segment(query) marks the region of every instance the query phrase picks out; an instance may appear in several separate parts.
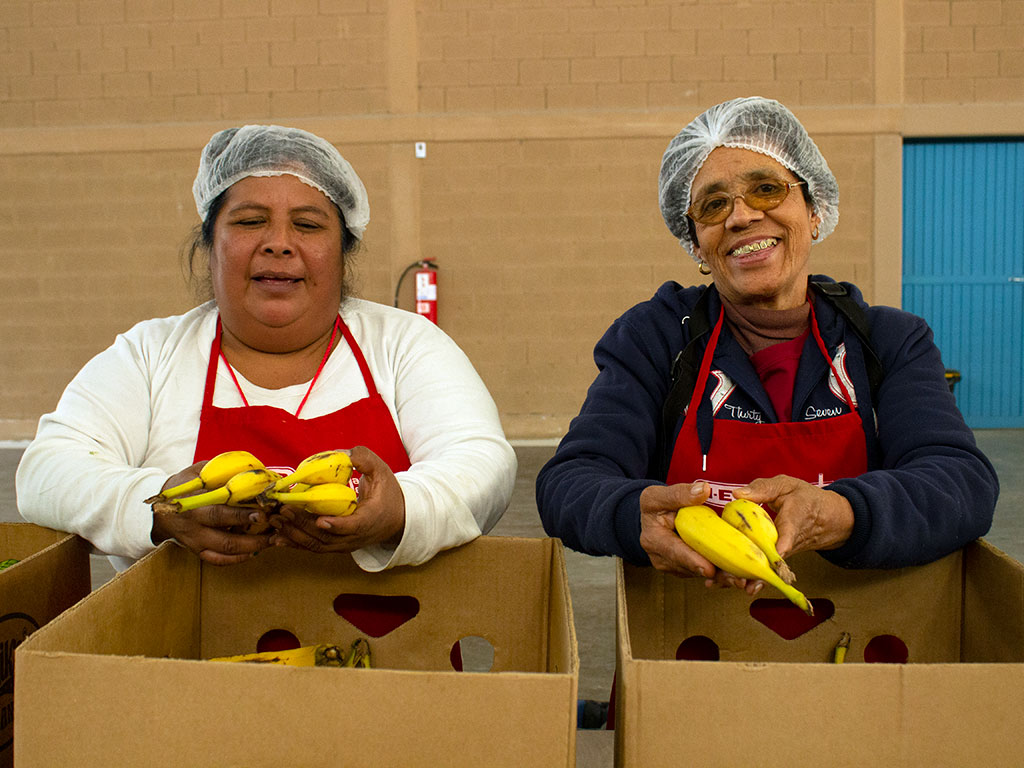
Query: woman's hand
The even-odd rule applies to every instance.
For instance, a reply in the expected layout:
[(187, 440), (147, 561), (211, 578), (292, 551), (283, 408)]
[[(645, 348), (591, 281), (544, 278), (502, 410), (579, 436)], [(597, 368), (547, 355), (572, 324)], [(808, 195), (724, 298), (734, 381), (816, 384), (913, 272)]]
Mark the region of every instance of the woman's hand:
[(680, 507), (704, 504), (711, 491), (705, 482), (698, 482), (691, 485), (679, 484), (666, 486), (654, 485), (647, 487), (640, 495), (641, 527), (640, 544), (648, 554), (654, 567), (661, 571), (679, 576), (699, 575), (707, 579), (709, 584), (720, 583), (727, 578), (736, 581), (745, 582), (719, 572), (712, 563), (685, 544), (675, 531), (675, 516)]
[(776, 512), (775, 522), (779, 533), (777, 548), (780, 555), (784, 557), (802, 551), (835, 549), (847, 541), (853, 529), (854, 515), (850, 503), (839, 494), (786, 475), (779, 476), (757, 479), (734, 492), (734, 497), (746, 499), (770, 508)]
[(302, 548), (317, 552), (350, 552), (374, 544), (380, 544), (388, 548), (396, 548), (401, 539), (405, 523), (405, 502), (402, 490), (394, 474), (385, 462), (366, 447), (356, 446), (350, 453), (354, 469), (360, 472), (358, 506), (353, 514), (341, 517), (317, 516), (295, 506), (285, 506), (269, 520), (277, 530), (271, 540), (271, 544)]
[[(267, 522), (267, 514), (254, 508), (213, 505), (180, 512), (154, 512), (151, 539), (156, 545), (167, 539), (173, 539), (198, 555), (200, 559), (215, 565), (229, 565), (246, 561), (270, 545), (270, 534), (259, 535), (241, 532), (252, 526), (258, 528)], [(206, 462), (200, 462), (172, 476), (164, 483), (163, 489), (173, 487), (196, 477)]]

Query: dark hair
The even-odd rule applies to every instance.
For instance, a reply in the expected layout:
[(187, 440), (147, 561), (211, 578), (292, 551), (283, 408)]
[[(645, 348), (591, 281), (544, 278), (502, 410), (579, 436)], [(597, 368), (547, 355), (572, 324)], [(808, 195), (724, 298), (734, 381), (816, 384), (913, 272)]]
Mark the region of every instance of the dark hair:
[[(182, 259), (187, 283), (195, 298), (201, 303), (213, 298), (213, 291), (209, 271), (209, 257), (213, 247), (215, 223), (225, 202), (227, 189), (211, 201), (205, 220), (194, 228), (182, 248)], [(361, 241), (353, 235), (345, 223), (344, 215), (338, 206), (332, 202), (341, 222), (341, 256), (347, 268), (351, 259), (360, 249)], [(349, 270), (346, 268), (341, 289), (341, 299), (352, 294), (352, 285)], [(197, 263), (205, 260), (206, 268), (197, 267)]]

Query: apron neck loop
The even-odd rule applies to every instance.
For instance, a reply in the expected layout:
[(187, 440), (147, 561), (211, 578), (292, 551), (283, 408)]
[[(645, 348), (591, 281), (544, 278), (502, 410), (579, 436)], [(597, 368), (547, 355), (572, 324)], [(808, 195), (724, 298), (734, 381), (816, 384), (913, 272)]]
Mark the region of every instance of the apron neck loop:
[(322, 359), (306, 393), (294, 415), (298, 418), (311, 393), (314, 386), (322, 371), (325, 366), (331, 352), (341, 321), (340, 315), (337, 315), (335, 320), (325, 353)]
[[(325, 353), (307, 390), (294, 415), (298, 417), (307, 401), (317, 380), (321, 374), (332, 351), (337, 333), (341, 325), (341, 319), (339, 314), (335, 320)], [(224, 363), (238, 392), (245, 407), (249, 407), (249, 403), (241, 387), (234, 370), (224, 354), (221, 344), (222, 331), (220, 318), (218, 316), (215, 342), (219, 356)]]

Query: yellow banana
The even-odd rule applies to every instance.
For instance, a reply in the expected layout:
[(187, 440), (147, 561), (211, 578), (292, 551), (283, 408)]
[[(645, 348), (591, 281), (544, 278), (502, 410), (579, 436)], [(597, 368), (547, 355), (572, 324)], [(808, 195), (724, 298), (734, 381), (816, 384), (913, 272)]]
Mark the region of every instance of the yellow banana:
[(154, 511), (170, 511), (179, 512), (216, 504), (226, 504), (234, 506), (243, 506), (253, 502), (258, 503), (258, 497), (272, 486), (281, 477), (278, 473), (265, 469), (251, 469), (238, 473), (230, 478), (224, 486), (204, 493), (164, 502), (160, 501), (153, 504)]
[(778, 531), (771, 517), (760, 505), (745, 499), (734, 499), (726, 504), (721, 515), (723, 519), (753, 541), (766, 555), (770, 564), (784, 582), (791, 584), (797, 579), (776, 549)]
[(359, 637), (351, 645), (350, 652), (345, 663), (345, 667), (357, 667), (370, 668), (371, 664), (370, 657), (370, 650), (368, 642), (365, 638)]
[(335, 483), (346, 484), (350, 479), (353, 467), (348, 452), (340, 449), (317, 453), (306, 458), (298, 466), (295, 471), (281, 478), (274, 487), (274, 491), (282, 491), (294, 484), (316, 485), (324, 483)]
[(718, 516), (714, 510), (705, 506), (688, 506), (678, 510), (675, 520), (676, 530), (684, 542), (719, 568), (739, 578), (762, 580), (778, 589), (783, 595), (809, 615), (813, 615), (813, 607), (802, 593), (786, 583), (772, 570), (767, 557), (756, 544)]
[(357, 493), (346, 484), (330, 482), (313, 485), (302, 491), (267, 491), (267, 497), (283, 504), (301, 506), (313, 514), (329, 516), (347, 516), (355, 511), (357, 503)]
[(194, 491), (215, 489), (225, 485), (235, 474), (252, 469), (264, 469), (264, 464), (252, 454), (246, 451), (229, 451), (220, 454), (209, 460), (200, 471), (198, 477), (179, 485), (167, 489), (156, 495), (145, 500), (145, 504), (152, 504), (157, 501), (165, 501)]
[(328, 666), (341, 667), (346, 665), (346, 657), (344, 651), (338, 646), (330, 644), (321, 644), (313, 646), (304, 646), (299, 648), (280, 651), (261, 652), (232, 656), (214, 657), (209, 661), (237, 662), (284, 665), (291, 666)]
[(840, 639), (834, 649), (833, 656), (833, 663), (844, 663), (851, 638), (850, 634), (844, 631), (841, 635)]

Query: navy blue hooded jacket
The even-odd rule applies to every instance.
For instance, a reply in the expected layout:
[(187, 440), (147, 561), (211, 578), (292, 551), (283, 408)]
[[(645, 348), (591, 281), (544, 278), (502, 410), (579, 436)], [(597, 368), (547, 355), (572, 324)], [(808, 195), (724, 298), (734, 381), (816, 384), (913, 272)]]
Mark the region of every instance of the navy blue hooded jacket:
[[(895, 568), (933, 561), (984, 535), (990, 528), (998, 492), (998, 480), (990, 461), (981, 453), (951, 394), (932, 332), (922, 318), (887, 306), (868, 307), (857, 287), (844, 283), (851, 296), (864, 308), (872, 330), (871, 343), (886, 373), (873, 403), (862, 344), (854, 330), (829, 302), (815, 295), (814, 307), (821, 336), (832, 358), (841, 343), (847, 348), (844, 366), (854, 384), (856, 404), (865, 430), (868, 471), (859, 477), (841, 479), (825, 487), (848, 499), (856, 517), (851, 537), (843, 546), (820, 554), (837, 565), (854, 568)], [(640, 494), (648, 485), (662, 484), (682, 418), (677, 419), (671, 435), (662, 435), (662, 408), (670, 388), (672, 362), (690, 340), (687, 322), (704, 286), (684, 287), (669, 281), (649, 300), (633, 307), (616, 320), (595, 347), (594, 358), (599, 370), (579, 414), (537, 480), (537, 504), (546, 531), (573, 549), (595, 555), (616, 555), (637, 566), (651, 563), (640, 545)], [(713, 367), (726, 373), (737, 386), (729, 401), (734, 407), (712, 415), (707, 396), (715, 381), (709, 380), (697, 421), (698, 434), (705, 446), (713, 430), (712, 419), (735, 417), (773, 422), (778, 418), (751, 362), (725, 325), (714, 355)], [(804, 422), (824, 412), (849, 411), (828, 387), (829, 368), (811, 335), (807, 339), (795, 379), (792, 420)], [(713, 285), (709, 288), (708, 321), (713, 327), (722, 304)], [(811, 280), (833, 282), (829, 277), (813, 276)]]

